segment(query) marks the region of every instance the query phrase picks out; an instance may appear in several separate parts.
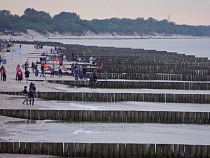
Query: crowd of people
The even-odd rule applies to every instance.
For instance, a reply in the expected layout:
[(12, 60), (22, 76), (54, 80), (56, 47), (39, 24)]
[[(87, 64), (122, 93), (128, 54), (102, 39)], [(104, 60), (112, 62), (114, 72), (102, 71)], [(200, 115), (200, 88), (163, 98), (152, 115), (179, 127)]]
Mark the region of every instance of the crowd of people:
[[(66, 74), (68, 69), (69, 71), (68, 73), (74, 74), (75, 80), (82, 80), (86, 81), (89, 76), (89, 81), (97, 81), (98, 75), (98, 73), (101, 73), (101, 67), (103, 66), (99, 66), (93, 70), (93, 72), (88, 76), (87, 71), (87, 65), (89, 64), (82, 64), (74, 63), (70, 64), (70, 66), (65, 65), (64, 62), (65, 56), (58, 53), (61, 51), (61, 47), (50, 48), (50, 54), (46, 53), (42, 54), (42, 56), (39, 61), (33, 62), (29, 63), (29, 59), (26, 60), (23, 65), (17, 64), (16, 69), (15, 80), (19, 83), (21, 83), (24, 78), (26, 80), (24, 81), (28, 84), (31, 73), (36, 77), (38, 76), (42, 77), (46, 77), (46, 72), (50, 72), (50, 78), (54, 78), (55, 74), (56, 76), (57, 74), (58, 78), (62, 78), (64, 72)], [(25, 98), (23, 102), (23, 104), (32, 105), (34, 105), (34, 98), (36, 89), (35, 85), (32, 81), (29, 86), (29, 88), (27, 91), (27, 86), (24, 86), (23, 95), (24, 93)], [(1, 81), (6, 81), (7, 76), (6, 73), (6, 69), (2, 62), (3, 57), (0, 54), (0, 75)], [(4, 52), (6, 50), (11, 51), (11, 46), (13, 46), (12, 42), (8, 41), (3, 41), (5, 42), (0, 41), (0, 45), (1, 53), (3, 48)], [(96, 58), (92, 57), (90, 57), (90, 68), (94, 66), (95, 68), (96, 66)], [(35, 50), (36, 49), (43, 49), (43, 45), (34, 45)], [(104, 71), (104, 79), (106, 80), (108, 79), (108, 75), (107, 71)], [(22, 45), (20, 44), (18, 49), (22, 49)], [(74, 53), (72, 53), (72, 60), (74, 57)], [(50, 57), (49, 61), (46, 57)], [(69, 67), (70, 68), (66, 68), (65, 66)]]

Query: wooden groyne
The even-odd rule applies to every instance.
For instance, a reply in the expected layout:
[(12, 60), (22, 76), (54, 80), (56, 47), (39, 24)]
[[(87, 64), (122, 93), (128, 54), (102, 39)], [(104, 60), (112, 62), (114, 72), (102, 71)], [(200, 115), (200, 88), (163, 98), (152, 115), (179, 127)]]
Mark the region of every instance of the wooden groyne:
[(116, 110), (114, 111), (105, 111), (99, 110), (101, 111), (91, 110), (41, 110), (21, 109), (0, 109), (0, 115), (11, 117), (28, 119), (29, 120), (43, 120), (48, 119), (53, 120), (66, 121), (71, 123), (80, 122), (103, 123), (154, 123), (177, 124), (210, 124), (210, 112), (190, 112), (168, 111), (131, 111), (133, 110), (127, 111)]
[[(108, 78), (111, 79), (137, 79), (141, 80), (145, 79), (154, 80), (161, 79), (168, 80), (195, 81), (210, 81), (210, 62), (208, 58), (196, 57), (192, 55), (179, 54), (172, 52), (138, 49), (123, 48), (105, 47), (88, 46), (74, 45), (65, 45), (66, 49), (61, 50), (65, 54), (67, 58), (71, 58), (72, 53), (74, 53), (74, 56), (84, 57), (88, 62), (90, 55), (96, 58), (97, 66), (102, 66), (101, 72), (107, 71), (109, 75)], [(121, 75), (126, 74), (127, 75)]]
[(171, 89), (190, 90), (209, 90), (210, 88), (210, 82), (189, 82), (185, 82), (177, 81), (179, 82), (174, 81), (170, 82), (170, 81), (165, 82), (163, 81), (136, 81), (132, 80), (128, 81), (102, 81), (100, 80), (96, 82), (85, 81), (81, 80), (82, 81), (59, 80), (50, 80), (47, 82), (54, 83), (63, 84), (68, 85), (72, 87), (81, 87), (100, 88), (119, 89)]
[[(209, 104), (210, 102), (210, 94), (177, 94), (157, 93), (107, 93), (102, 93), (82, 92), (36, 92), (36, 97), (48, 100), (52, 100), (73, 101), (94, 102), (117, 102), (130, 101), (151, 102), (174, 103), (190, 103)], [(22, 95), (22, 92), (0, 92), (1, 94), (18, 95)]]
[[(131, 72), (125, 73), (112, 73), (109, 71), (105, 69), (102, 70), (105, 70), (110, 73), (108, 73), (108, 79), (113, 79), (120, 80), (118, 79), (131, 80), (163, 80), (167, 82), (168, 81), (210, 81), (210, 75), (199, 74), (193, 73), (195, 74), (184, 74), (186, 73), (181, 74), (177, 74), (161, 73), (129, 73)], [(98, 75), (98, 79), (104, 79), (104, 75), (103, 73), (99, 73)], [(90, 75), (87, 76), (90, 77)]]
[(182, 157), (184, 158), (199, 157), (210, 158), (210, 145), (198, 145), (176, 144), (153, 144), (123, 143), (80, 143), (74, 142), (76, 143), (60, 142), (56, 143), (50, 142), (0, 142), (0, 153), (22, 154), (26, 154), (51, 155), (62, 157), (83, 157), (116, 158), (139, 158), (143, 157), (148, 158), (158, 158), (169, 157), (178, 158)]

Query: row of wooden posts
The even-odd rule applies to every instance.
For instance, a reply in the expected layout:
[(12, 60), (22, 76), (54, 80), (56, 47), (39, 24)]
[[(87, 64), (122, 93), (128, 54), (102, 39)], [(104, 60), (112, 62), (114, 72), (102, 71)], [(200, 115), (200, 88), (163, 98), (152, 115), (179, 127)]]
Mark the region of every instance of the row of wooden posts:
[(75, 87), (81, 87), (100, 88), (119, 89), (172, 89), (191, 90), (210, 90), (210, 82), (183, 82), (177, 82), (171, 81), (173, 82), (155, 81), (107, 81), (109, 82), (100, 80), (96, 82), (84, 81), (85, 80), (78, 81), (62, 80), (49, 80), (48, 82), (54, 83), (63, 84), (69, 85)]
[(61, 52), (70, 56), (72, 52), (80, 56), (85, 55), (81, 52), (85, 52), (86, 57), (87, 56), (108, 57), (116, 56), (114, 57), (125, 57), (129, 58), (131, 57), (135, 57), (138, 59), (137, 57), (144, 59), (157, 57), (155, 58), (161, 58), (161, 56), (164, 60), (168, 59), (170, 62), (170, 60), (177, 61), (182, 61), (191, 62), (189, 61), (203, 62), (208, 61), (208, 58), (200, 58), (196, 57), (193, 55), (178, 54), (174, 52), (159, 51), (153, 50), (136, 49), (126, 48), (105, 47), (90, 46), (76, 45), (75, 45), (63, 45), (68, 49), (65, 49)]
[[(177, 81), (210, 81), (210, 75), (196, 74), (173, 74), (165, 73), (167, 74), (161, 73), (127, 73), (112, 73), (109, 71), (105, 69), (102, 70), (105, 70), (108, 72), (108, 79), (116, 79), (133, 80), (160, 80)], [(102, 71), (102, 72), (98, 74), (98, 79), (104, 79), (104, 72)], [(92, 75), (87, 75), (90, 76)]]
[(146, 144), (124, 143), (74, 143), (60, 142), (56, 143), (48, 142), (0, 142), (0, 153), (26, 154), (52, 155), (56, 156), (65, 157), (83, 157), (118, 158), (143, 158), (141, 157), (148, 158), (160, 158), (167, 157), (172, 158), (170, 157), (177, 158), (188, 158), (197, 157), (210, 158), (210, 145), (196, 145), (174, 144)]
[(114, 111), (107, 111), (103, 110), (99, 111), (93, 110), (42, 110), (20, 109), (0, 109), (0, 115), (18, 118), (22, 118), (30, 120), (44, 120), (46, 119), (63, 121), (73, 123), (81, 122), (102, 123), (155, 123), (178, 124), (210, 124), (210, 112), (189, 112), (167, 111), (122, 111), (118, 110)]
[[(130, 101), (151, 102), (174, 103), (188, 103), (205, 104), (209, 104), (210, 102), (210, 94), (176, 94), (156, 93), (108, 93), (104, 93), (84, 92), (37, 92), (35, 97), (42, 98), (48, 100), (53, 100), (72, 101), (93, 102), (117, 102)], [(22, 92), (0, 92), (1, 94), (18, 95), (22, 95)]]

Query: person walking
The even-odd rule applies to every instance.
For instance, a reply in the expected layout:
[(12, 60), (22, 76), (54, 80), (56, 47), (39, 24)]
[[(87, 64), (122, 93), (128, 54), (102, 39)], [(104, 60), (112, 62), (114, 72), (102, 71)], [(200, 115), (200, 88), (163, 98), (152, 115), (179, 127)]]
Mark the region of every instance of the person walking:
[(26, 101), (27, 106), (28, 104), (28, 95), (27, 86), (24, 86), (23, 94), (25, 97), (25, 98), (22, 104), (24, 104)]
[(32, 89), (30, 87), (28, 94), (28, 95), (30, 106), (32, 105), (33, 107), (34, 103), (34, 94)]
[(54, 65), (50, 68), (51, 75), (50, 78), (54, 78), (54, 74), (55, 70)]
[(41, 76), (44, 77), (44, 64), (42, 64), (41, 67), (41, 71), (40, 78)]
[(38, 76), (38, 72), (39, 74), (37, 64), (34, 64), (35, 76)]
[(63, 74), (61, 67), (59, 66), (58, 74), (59, 78), (62, 78), (62, 72)]
[(79, 76), (79, 71), (78, 67), (76, 67), (75, 72), (75, 80), (78, 80)]
[(26, 83), (28, 83), (29, 74), (30, 74), (29, 70), (27, 68), (25, 72)]

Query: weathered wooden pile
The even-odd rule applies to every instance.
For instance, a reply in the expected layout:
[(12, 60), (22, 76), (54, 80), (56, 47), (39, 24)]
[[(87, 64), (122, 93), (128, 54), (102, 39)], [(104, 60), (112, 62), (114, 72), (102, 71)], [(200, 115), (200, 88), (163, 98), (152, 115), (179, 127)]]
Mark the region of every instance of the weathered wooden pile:
[[(38, 97), (48, 100), (60, 100), (98, 102), (111, 102), (130, 101), (153, 102), (176, 103), (189, 103), (210, 104), (210, 94), (195, 94), (190, 92), (193, 90), (210, 90), (210, 61), (206, 58), (200, 58), (190, 55), (172, 53), (161, 51), (123, 48), (101, 47), (73, 45), (66, 45), (66, 49), (61, 51), (70, 59), (73, 52), (75, 56), (85, 57), (87, 62), (91, 56), (96, 58), (97, 66), (102, 66), (101, 72), (99, 73), (97, 82), (81, 81), (52, 81), (58, 83), (81, 87), (119, 89), (140, 89), (137, 93), (132, 93), (132, 90), (125, 93), (111, 93), (73, 92), (42, 92), (36, 93)], [(70, 143), (22, 142), (1, 142), (1, 152), (25, 153), (34, 154), (47, 154), (56, 155), (64, 157), (152, 157), (210, 157), (210, 144), (205, 145), (181, 144), (146, 144), (123, 144), (115, 143), (113, 144), (99, 143), (94, 144), (69, 142)], [(5, 109), (0, 109), (0, 115), (30, 119), (45, 119), (62, 120), (72, 122), (90, 122), (111, 123), (115, 122), (126, 123), (148, 123), (187, 124), (205, 124), (209, 126), (210, 122), (210, 112), (196, 112), (156, 111), (114, 111), (74, 110), (31, 110), (17, 109), (13, 110)], [(141, 89), (163, 89), (184, 90), (189, 90), (188, 94), (179, 94), (174, 91), (174, 94), (168, 93), (142, 93)], [(103, 73), (106, 69), (108, 73), (108, 81), (103, 81)], [(21, 92), (4, 92), (4, 94), (21, 95)], [(91, 73), (97, 67), (92, 67), (87, 69)]]

